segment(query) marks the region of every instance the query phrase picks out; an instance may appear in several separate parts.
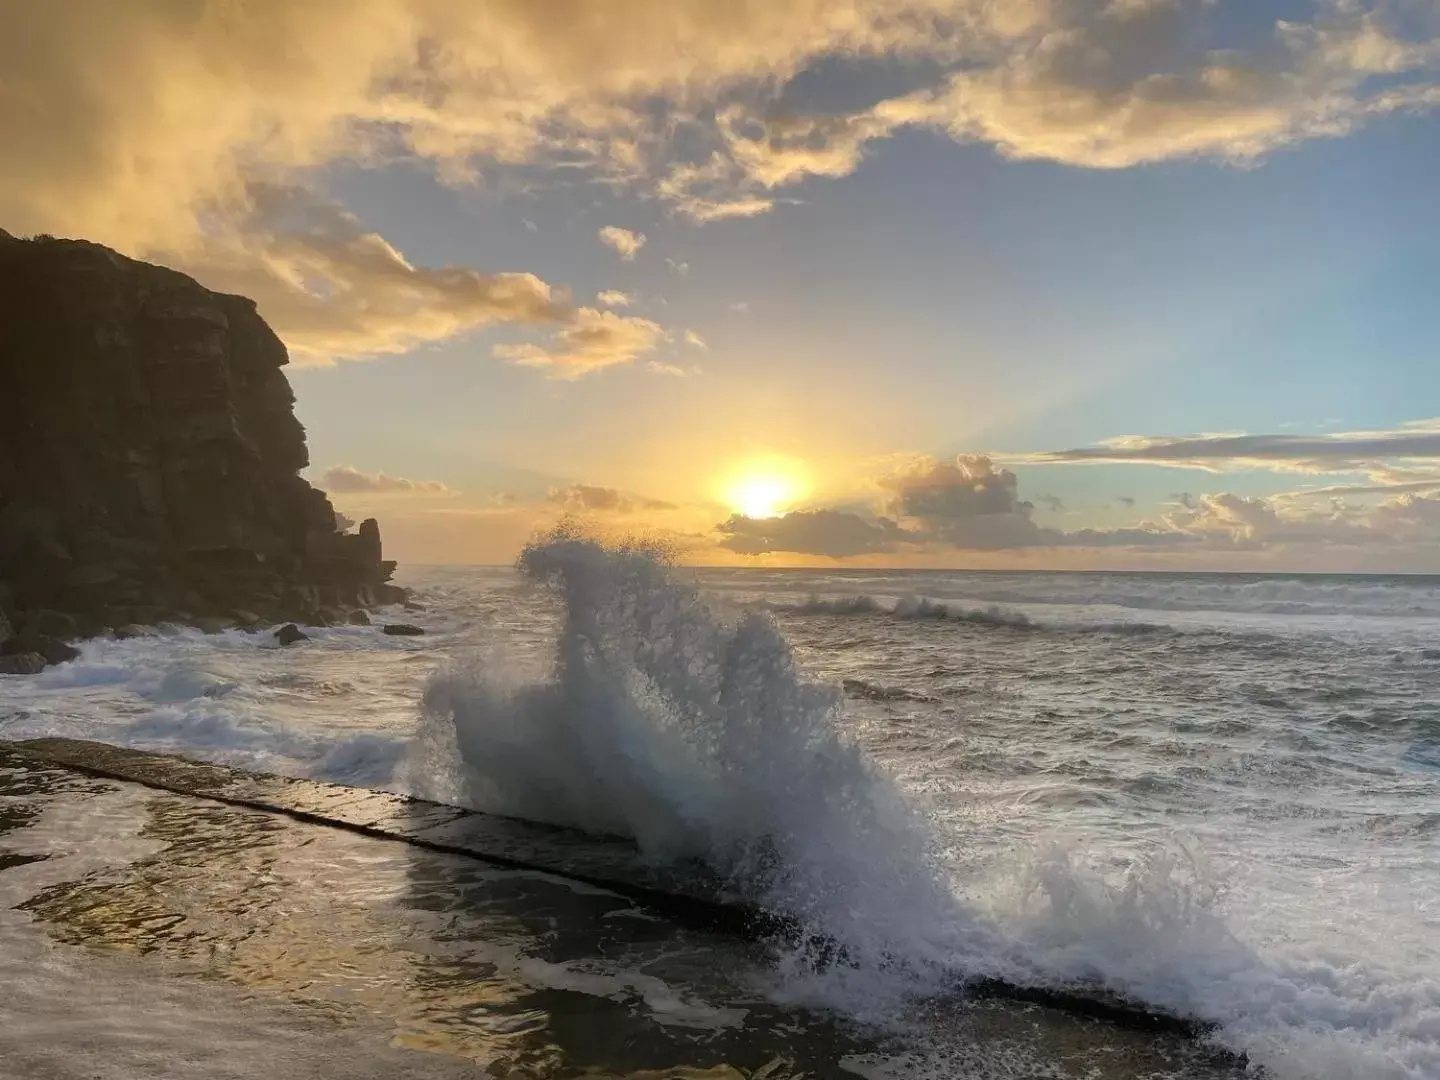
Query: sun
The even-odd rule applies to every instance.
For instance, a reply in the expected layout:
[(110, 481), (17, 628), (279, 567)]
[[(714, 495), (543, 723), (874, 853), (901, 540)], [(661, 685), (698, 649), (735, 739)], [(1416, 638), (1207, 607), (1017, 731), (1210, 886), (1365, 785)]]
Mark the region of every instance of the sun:
[(780, 516), (805, 497), (809, 486), (802, 466), (791, 460), (780, 458), (765, 458), (746, 461), (733, 468), (718, 485), (718, 493), (727, 506), (736, 513), (751, 518), (770, 518)]
[(753, 518), (766, 518), (778, 516), (789, 493), (787, 483), (780, 478), (772, 476), (757, 476), (742, 479), (728, 496), (733, 508), (743, 515)]

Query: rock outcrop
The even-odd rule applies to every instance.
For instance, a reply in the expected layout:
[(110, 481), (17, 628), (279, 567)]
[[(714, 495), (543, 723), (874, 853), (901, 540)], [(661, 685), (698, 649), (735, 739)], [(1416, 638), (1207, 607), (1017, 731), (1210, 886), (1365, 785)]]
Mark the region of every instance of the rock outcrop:
[(0, 642), (0, 650), (16, 654), (21, 637), (69, 638), (161, 622), (348, 621), (352, 609), (405, 600), (404, 591), (388, 583), (395, 564), (383, 561), (378, 525), (367, 519), (354, 534), (341, 533), (329, 498), (298, 475), (309, 462), (303, 428), (293, 413), (294, 396), (282, 370), (288, 352), (247, 298), (212, 292), (178, 271), (133, 260), (94, 243), (46, 238), (22, 241), (0, 231)]

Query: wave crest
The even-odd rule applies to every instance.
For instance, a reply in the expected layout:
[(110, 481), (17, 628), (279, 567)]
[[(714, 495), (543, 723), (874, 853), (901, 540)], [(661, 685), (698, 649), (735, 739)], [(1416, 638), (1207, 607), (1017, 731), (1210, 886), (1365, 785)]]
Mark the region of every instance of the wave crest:
[[(453, 737), (465, 801), (480, 809), (631, 836), (651, 857), (700, 860), (747, 898), (796, 921), (807, 937), (840, 941), (853, 964), (873, 972), (904, 967), (910, 984), (934, 958), (947, 958), (946, 970), (931, 973), (936, 981), (951, 979), (965, 955), (978, 956), (978, 926), (954, 896), (936, 857), (926, 823), (898, 789), (836, 725), (839, 693), (800, 677), (790, 649), (767, 613), (751, 611), (729, 620), (710, 610), (696, 590), (673, 579), (653, 548), (611, 547), (563, 535), (530, 546), (519, 561), (524, 573), (555, 592), (565, 609), (550, 674), (539, 681), (515, 681), (501, 662), (480, 660), (452, 668), (433, 679), (424, 697), (427, 720)], [(786, 962), (808, 967), (812, 958), (797, 953)]]

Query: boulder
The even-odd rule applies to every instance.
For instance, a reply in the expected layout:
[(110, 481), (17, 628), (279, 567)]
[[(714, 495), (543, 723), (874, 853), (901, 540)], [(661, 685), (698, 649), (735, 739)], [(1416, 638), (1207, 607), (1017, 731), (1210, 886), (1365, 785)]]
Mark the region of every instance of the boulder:
[(382, 631), (384, 634), (392, 636), (422, 636), (426, 632), (421, 628), (412, 624), (397, 623), (399, 624), (387, 624), (383, 626)]
[(279, 628), (274, 635), (278, 643), (283, 647), (302, 641), (310, 640), (309, 636), (299, 629), (297, 625), (292, 622)]
[(207, 635), (216, 635), (221, 634), (233, 625), (228, 619), (208, 616), (201, 616), (193, 619), (193, 625)]
[(37, 632), (28, 626), (21, 633), (0, 644), (0, 655), (14, 656), (29, 653), (40, 654), (48, 664), (58, 664), (67, 662), (80, 656), (80, 651), (63, 641)]
[(404, 588), (389, 584), (380, 584), (373, 590), (377, 603), (383, 605), (404, 604), (408, 597), (408, 593)]
[(48, 665), (44, 656), (35, 652), (21, 652), (8, 655), (0, 655), (0, 675), (22, 675), (39, 673)]
[(25, 629), (53, 638), (66, 638), (74, 636), (77, 631), (77, 619), (68, 613), (47, 609), (41, 609), (29, 616), (25, 622)]
[(348, 615), (348, 620), (351, 625), (361, 626), (370, 625), (371, 620), (367, 612), (363, 609), (355, 609)]
[(112, 631), (112, 636), (118, 640), (123, 640), (141, 637), (153, 637), (158, 636), (158, 632), (151, 627), (139, 625), (133, 624), (123, 624), (115, 626)]

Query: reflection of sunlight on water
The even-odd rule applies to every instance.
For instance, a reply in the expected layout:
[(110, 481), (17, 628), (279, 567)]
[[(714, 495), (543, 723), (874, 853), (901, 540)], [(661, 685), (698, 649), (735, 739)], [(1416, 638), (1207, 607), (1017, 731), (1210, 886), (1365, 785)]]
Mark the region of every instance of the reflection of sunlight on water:
[[(20, 905), (62, 942), (143, 954), (174, 977), (204, 976), (275, 994), (320, 1016), (385, 1023), (394, 1045), (471, 1061), (513, 1076), (750, 1078), (764, 1080), (883, 1071), (890, 1075), (1141, 1077), (1168, 1067), (1171, 1075), (1206, 1076), (1204, 1070), (1176, 1073), (1175, 1046), (1038, 1012), (934, 1001), (918, 1009), (908, 1054), (821, 1017), (765, 1002), (767, 973), (758, 946), (688, 930), (635, 911), (633, 899), (559, 878), (520, 872), (185, 797), (108, 784), (105, 789), (128, 805), (124, 858), (98, 858)], [(10, 811), (14, 827), (0, 839), (23, 837), (38, 819), (64, 831), (71, 848), (113, 838), (106, 830), (88, 831), (84, 784), (68, 778), (53, 795), (31, 790), (45, 810), (36, 817)]]
[(715, 1009), (628, 965), (676, 966), (676, 951), (697, 955), (697, 945), (683, 946), (674, 928), (606, 916), (631, 906), (624, 897), (539, 876), (492, 869), (471, 861), (430, 855), (322, 829), (305, 828), (274, 816), (199, 804), (187, 798), (151, 796), (142, 835), (162, 850), (123, 871), (54, 886), (23, 905), (63, 941), (160, 956), (173, 973), (215, 976), (296, 999), (339, 1018), (356, 1009), (392, 1019), (399, 1045), (548, 1074), (565, 1063), (595, 1066), (622, 1053), (640, 1066), (667, 1043), (656, 1015), (694, 1019), (681, 1045), (725, 1022), (742, 1022), (745, 1011)]

